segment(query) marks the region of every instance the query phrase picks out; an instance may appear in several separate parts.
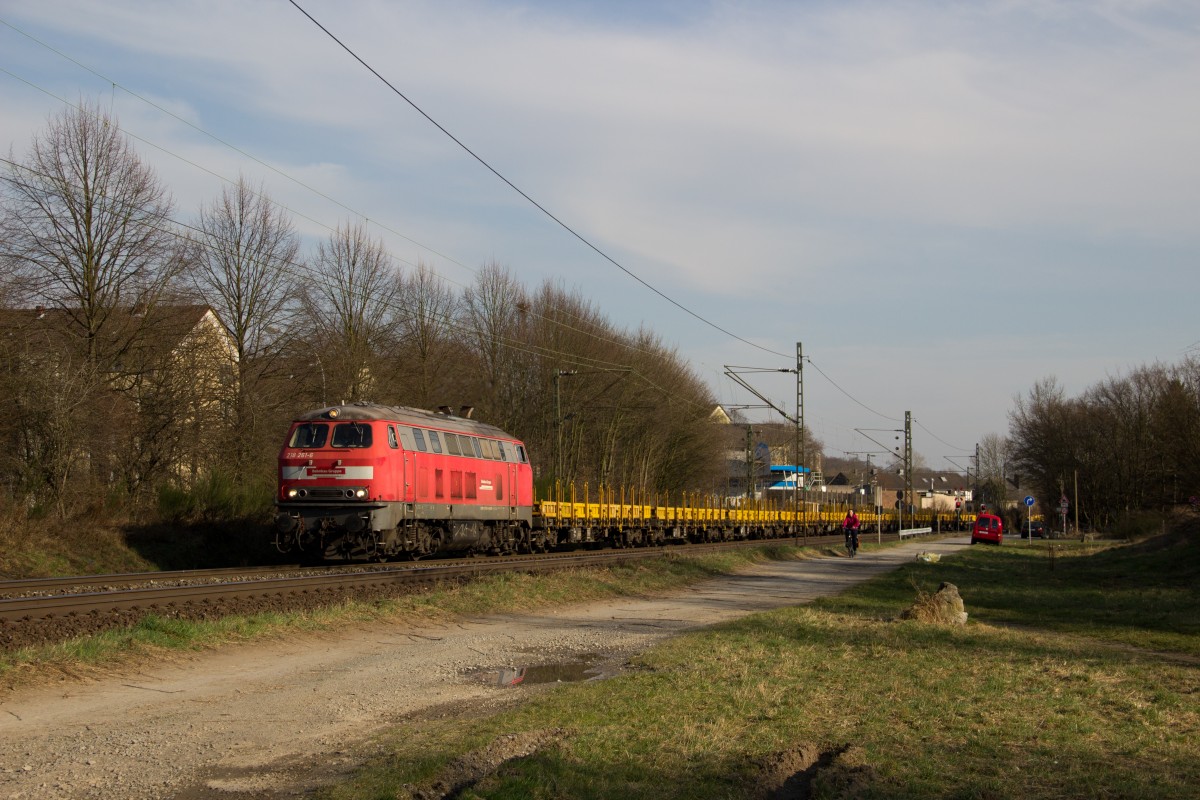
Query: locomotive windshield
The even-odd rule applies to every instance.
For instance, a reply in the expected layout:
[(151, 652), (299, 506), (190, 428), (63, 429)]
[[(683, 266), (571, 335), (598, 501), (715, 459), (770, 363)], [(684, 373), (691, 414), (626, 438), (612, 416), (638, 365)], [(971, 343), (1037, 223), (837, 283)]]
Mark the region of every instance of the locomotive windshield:
[(323, 447), (326, 441), (328, 433), (328, 425), (323, 423), (305, 423), (297, 426), (294, 430), (288, 446), (292, 448), (314, 449)]
[(366, 448), (372, 446), (372, 429), (370, 425), (356, 422), (346, 422), (337, 424), (334, 429), (332, 447), (337, 448)]

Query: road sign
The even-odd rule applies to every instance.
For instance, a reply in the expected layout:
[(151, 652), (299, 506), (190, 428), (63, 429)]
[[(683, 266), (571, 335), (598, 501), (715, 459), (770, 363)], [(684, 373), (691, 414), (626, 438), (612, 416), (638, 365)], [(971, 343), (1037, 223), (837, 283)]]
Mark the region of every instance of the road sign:
[(1061, 510), (1064, 514), (1069, 507), (1069, 502), (1067, 497), (1064, 494), (1060, 499), (1059, 506)]
[(1032, 496), (1027, 496), (1024, 498), (1024, 502), (1027, 507), (1032, 507), (1035, 503), (1035, 498)]

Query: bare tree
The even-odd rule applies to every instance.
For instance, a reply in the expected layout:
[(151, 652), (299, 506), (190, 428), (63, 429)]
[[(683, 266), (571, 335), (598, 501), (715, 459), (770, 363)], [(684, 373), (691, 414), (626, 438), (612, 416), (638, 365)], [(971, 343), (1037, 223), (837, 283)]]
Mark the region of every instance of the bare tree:
[(528, 352), (522, 352), (524, 310), (529, 306), (524, 289), (509, 270), (492, 261), (481, 269), (474, 284), (466, 289), (460, 309), (463, 321), (464, 337), (480, 363), (479, 373), (484, 384), (477, 390), (484, 417), (503, 428), (512, 429), (523, 400), (516, 377), (523, 372), (523, 363), (533, 360)]
[(140, 332), (137, 315), (113, 315), (116, 310), (153, 305), (171, 280), (177, 266), (170, 215), (173, 203), (150, 167), (142, 162), (115, 120), (98, 106), (68, 109), (50, 119), (46, 131), (35, 137), (23, 162), (11, 157), (3, 194), (5, 210), (0, 238), (8, 258), (27, 276), (34, 300), (70, 311), (88, 360), (108, 367)]
[(1200, 360), (1189, 356), (1167, 374), (1159, 403), (1155, 409), (1152, 425), (1160, 457), (1161, 471), (1159, 477), (1163, 505), (1173, 505), (1184, 502), (1200, 494), (1200, 460), (1194, 456), (1200, 449)]
[(6, 399), (8, 410), (0, 423), (0, 471), (10, 495), (32, 508), (53, 507), (60, 516), (65, 516), (73, 498), (96, 494), (87, 458), (80, 458), (96, 443), (92, 423), (100, 412), (96, 401), (105, 396), (100, 390), (104, 379), (82, 356), (54, 346), (47, 335), (22, 336), (19, 331), (9, 329), (0, 343), (0, 391)]
[(253, 453), (262, 448), (260, 424), (265, 398), (260, 390), (265, 376), (274, 368), (280, 339), (279, 330), (286, 325), (295, 286), (294, 274), (299, 244), (288, 216), (275, 206), (262, 188), (254, 189), (241, 177), (236, 185), (226, 188), (219, 199), (201, 209), (196, 234), (190, 242), (189, 259), (192, 282), (229, 330), (233, 350), (234, 382), (229, 388), (230, 421), (237, 435), (228, 438), (233, 450), (233, 476), (240, 479)]
[(363, 224), (347, 224), (340, 227), (319, 245), (310, 280), (305, 282), (302, 294), (305, 309), (326, 352), (321, 368), (337, 398), (348, 402), (367, 398), (378, 389), (378, 378), (385, 371), (379, 357), (380, 345), (389, 337), (397, 309), (400, 284), (394, 262), (381, 241), (371, 240)]
[(456, 347), (458, 338), (454, 333), (459, 298), (431, 268), (419, 262), (415, 271), (402, 281), (399, 300), (402, 311), (397, 320), (396, 332), (405, 367), (400, 385), (407, 404), (428, 408), (440, 405), (449, 398), (444, 397), (447, 380), (456, 378), (449, 355)]
[(1195, 363), (1189, 359), (1173, 369), (1158, 365), (1136, 369), (1127, 376), (1110, 378), (1089, 388), (1078, 398), (1068, 398), (1054, 380), (1037, 383), (1027, 398), (1018, 398), (1014, 411), (1009, 414), (1013, 461), (1023, 476), (1028, 474), (1039, 496), (1050, 498), (1068, 495), (1084, 521), (1102, 527), (1131, 512), (1164, 508), (1200, 492), (1200, 472), (1195, 465), (1194, 450), (1200, 442), (1200, 388)]

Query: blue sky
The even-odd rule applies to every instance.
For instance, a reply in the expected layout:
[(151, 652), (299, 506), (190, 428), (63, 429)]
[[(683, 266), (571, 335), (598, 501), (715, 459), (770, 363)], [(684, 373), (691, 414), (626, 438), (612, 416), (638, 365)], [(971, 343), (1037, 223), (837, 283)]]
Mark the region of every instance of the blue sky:
[[(804, 345), (806, 421), (833, 452), (874, 449), (854, 428), (892, 428), (912, 410), (915, 450), (938, 469), (989, 433), (1005, 433), (1013, 398), (1053, 375), (1072, 393), (1143, 364), (1178, 362), (1200, 343), (1195, 307), (1200, 298), (1200, 4), (1143, 0), (1096, 2), (441, 2), (297, 0), (304, 8), (422, 109), (538, 202), (636, 275), (699, 316), (758, 346), (729, 337), (650, 292), (571, 236), (488, 172), (286, 2), (0, 0), (0, 145), (19, 157), (63, 101), (97, 101), (111, 108), (174, 194), (183, 219), (244, 173), (297, 213), (297, 228), (314, 240), (354, 213), (365, 215), (404, 267), (422, 261), (461, 286), (488, 260), (507, 266), (529, 287), (551, 277), (589, 297), (619, 326), (650, 326), (687, 358), (726, 404), (757, 402), (722, 375), (725, 364), (789, 368), (798, 342)], [(795, 378), (782, 374), (753, 379), (763, 392), (791, 407)]]

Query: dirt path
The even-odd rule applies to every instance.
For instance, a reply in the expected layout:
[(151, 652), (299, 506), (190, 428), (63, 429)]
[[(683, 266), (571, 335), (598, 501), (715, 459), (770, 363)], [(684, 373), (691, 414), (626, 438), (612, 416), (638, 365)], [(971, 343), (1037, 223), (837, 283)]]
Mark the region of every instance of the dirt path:
[(966, 544), (958, 538), (933, 544), (912, 542), (877, 553), (802, 562), (769, 562), (739, 575), (710, 581), (665, 598), (623, 600), (555, 609), (536, 614), (469, 619), (441, 628), (417, 628), (402, 624), (376, 624), (334, 634), (236, 646), (194, 655), (189, 660), (90, 682), (64, 682), (57, 687), (19, 690), (0, 702), (0, 800), (4, 798), (270, 798), (297, 797), (360, 764), (370, 734), (404, 719), (517, 701), (529, 688), (501, 686), (519, 667), (587, 661), (596, 671), (613, 673), (628, 656), (680, 631), (767, 609), (807, 602), (909, 561), (922, 551), (952, 553)]

